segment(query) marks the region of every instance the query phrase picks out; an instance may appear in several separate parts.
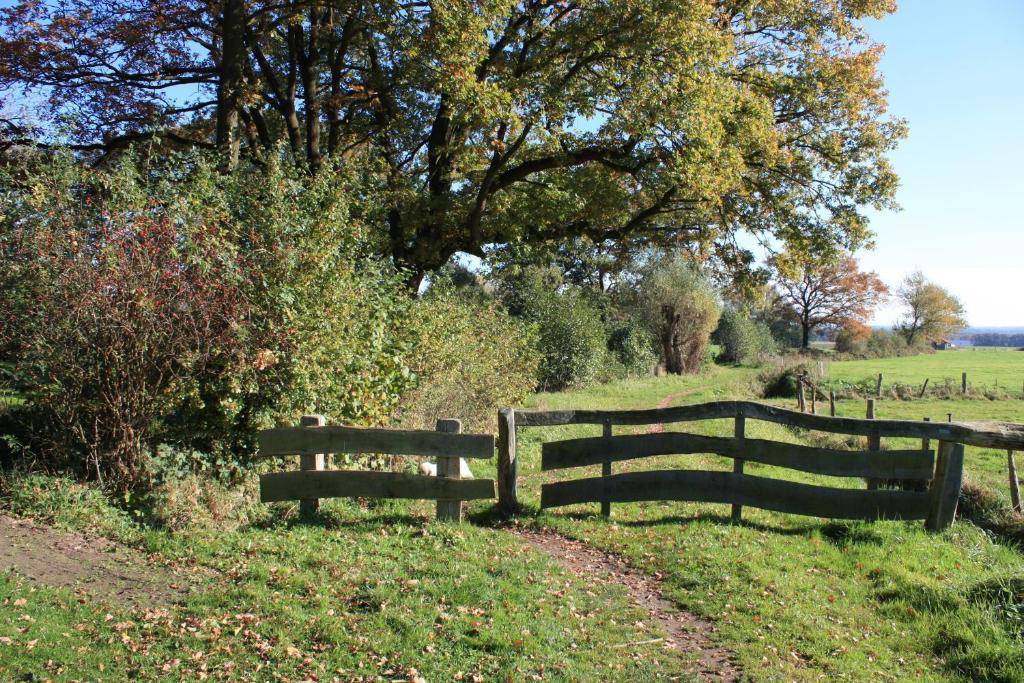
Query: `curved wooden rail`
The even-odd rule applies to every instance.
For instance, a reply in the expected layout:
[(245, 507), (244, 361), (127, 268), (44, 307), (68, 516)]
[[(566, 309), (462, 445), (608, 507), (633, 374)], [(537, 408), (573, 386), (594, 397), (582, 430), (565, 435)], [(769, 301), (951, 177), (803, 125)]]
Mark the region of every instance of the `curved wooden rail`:
[(630, 502), (660, 500), (737, 504), (793, 514), (841, 519), (875, 520), (880, 519), (925, 520), (929, 511), (929, 494), (924, 492), (844, 489), (818, 486), (727, 472), (711, 472), (680, 470), (663, 470), (621, 474), (604, 477), (588, 478), (545, 484), (542, 490), (541, 508), (549, 508), (588, 502)]
[(815, 415), (750, 401), (719, 401), (701, 404), (642, 410), (570, 410), (556, 411), (514, 410), (514, 423), (516, 427), (533, 427), (572, 424), (593, 424), (638, 425), (695, 421), (699, 420), (743, 417), (778, 423), (811, 430), (864, 436), (926, 438), (977, 446), (1024, 451), (1024, 425), (998, 422), (924, 422), (904, 420), (873, 420)]
[(925, 480), (931, 479), (934, 467), (934, 454), (929, 450), (854, 451), (822, 448), (757, 439), (740, 439), (705, 436), (686, 433), (663, 432), (648, 434), (585, 438), (543, 443), (542, 449), (542, 470), (549, 470), (585, 466), (662, 455), (709, 453), (802, 471), (830, 476)]

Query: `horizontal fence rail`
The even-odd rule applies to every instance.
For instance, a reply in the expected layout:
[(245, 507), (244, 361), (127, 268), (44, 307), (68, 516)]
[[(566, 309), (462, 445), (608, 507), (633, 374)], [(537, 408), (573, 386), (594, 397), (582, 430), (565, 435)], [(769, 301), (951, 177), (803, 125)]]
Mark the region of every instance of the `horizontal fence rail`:
[[(259, 433), (260, 454), (264, 456), (300, 455), (300, 471), (268, 473), (260, 476), (260, 497), (264, 503), (299, 500), (302, 514), (315, 513), (320, 498), (340, 497), (393, 498), (437, 500), (437, 519), (462, 519), (463, 501), (495, 498), (494, 480), (461, 478), (460, 458), (493, 458), (495, 441), (492, 435), (462, 434), (459, 420), (438, 420), (437, 431), (368, 429), (326, 425), (323, 416), (304, 416), (302, 426), (266, 430)], [(365, 453), (437, 457), (436, 476), (388, 472), (342, 470), (325, 470), (326, 453), (360, 454)]]
[(549, 470), (585, 466), (662, 455), (710, 453), (817, 474), (841, 477), (871, 477), (883, 479), (903, 479), (926, 480), (932, 477), (934, 465), (934, 453), (925, 450), (853, 451), (821, 448), (756, 439), (739, 439), (704, 436), (686, 433), (663, 432), (649, 434), (586, 438), (544, 443), (542, 449), (542, 470)]
[(885, 519), (924, 520), (928, 514), (929, 495), (923, 492), (844, 489), (812, 485), (735, 473), (679, 470), (656, 470), (580, 479), (546, 484), (542, 487), (541, 508), (549, 508), (588, 502), (631, 502), (661, 500), (737, 504), (793, 514), (842, 519), (874, 520)]
[(290, 427), (265, 430), (259, 433), (259, 454), (265, 456), (328, 453), (374, 453), (396, 455), (436, 456), (470, 458), (491, 458), (494, 454), (494, 437), (490, 435), (465, 434), (433, 431), (376, 429), (335, 426), (317, 426), (313, 427)]
[(1019, 450), (1024, 450), (1024, 424), (993, 422), (921, 422), (905, 420), (875, 420), (814, 415), (749, 401), (720, 401), (701, 404), (642, 410), (564, 410), (554, 411), (514, 410), (515, 427), (532, 427), (577, 424), (645, 425), (649, 424), (685, 422), (712, 419), (743, 417), (819, 431), (863, 436), (928, 438), (984, 447)]
[(266, 503), (311, 498), (352, 497), (405, 499), (436, 499), (459, 500), (493, 499), (495, 491), (493, 480), (464, 480), (403, 473), (335, 470), (331, 471), (315, 471), (295, 471), (265, 474), (261, 476), (261, 501)]

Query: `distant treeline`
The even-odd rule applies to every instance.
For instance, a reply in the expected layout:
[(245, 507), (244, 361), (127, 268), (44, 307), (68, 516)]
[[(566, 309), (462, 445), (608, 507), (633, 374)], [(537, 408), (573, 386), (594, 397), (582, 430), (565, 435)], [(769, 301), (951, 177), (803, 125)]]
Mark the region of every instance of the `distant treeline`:
[(1024, 333), (1007, 334), (1005, 333), (974, 333), (959, 336), (960, 340), (968, 342), (975, 346), (1016, 347), (1024, 347)]

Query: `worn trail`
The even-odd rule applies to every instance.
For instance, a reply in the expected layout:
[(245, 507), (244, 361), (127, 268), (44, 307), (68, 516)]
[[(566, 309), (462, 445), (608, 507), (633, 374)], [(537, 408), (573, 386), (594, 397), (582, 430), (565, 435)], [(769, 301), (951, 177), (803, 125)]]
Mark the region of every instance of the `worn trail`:
[[(695, 655), (693, 668), (686, 673), (706, 681), (739, 681), (740, 673), (732, 652), (718, 644), (715, 635), (717, 629), (712, 622), (680, 608), (662, 594), (661, 578), (633, 569), (622, 557), (600, 550), (583, 542), (567, 538), (553, 532), (513, 527), (512, 531), (531, 547), (552, 557), (565, 569), (587, 582), (615, 583), (625, 587), (631, 603), (650, 614), (649, 623), (657, 625), (664, 634), (663, 647)], [(658, 642), (662, 639), (653, 639), (645, 642)]]
[(40, 525), (30, 520), (0, 515), (0, 572), (9, 571), (39, 584), (67, 588), (75, 592), (141, 607), (172, 604), (183, 601), (191, 588), (205, 577), (206, 570), (194, 567), (168, 567), (156, 558), (106, 539)]
[[(589, 582), (596, 581), (619, 584), (625, 588), (633, 604), (651, 615), (649, 622), (657, 625), (664, 634), (663, 646), (693, 655), (694, 666), (688, 674), (707, 681), (737, 681), (742, 677), (733, 653), (719, 644), (716, 637), (717, 628), (714, 623), (681, 608), (663, 595), (661, 579), (633, 568), (620, 556), (600, 550), (586, 543), (549, 531), (512, 527), (512, 531), (531, 547), (552, 557), (565, 569)], [(659, 408), (668, 407), (699, 390), (694, 388), (667, 396), (658, 403)], [(664, 432), (664, 424), (654, 424), (647, 428), (648, 433)]]

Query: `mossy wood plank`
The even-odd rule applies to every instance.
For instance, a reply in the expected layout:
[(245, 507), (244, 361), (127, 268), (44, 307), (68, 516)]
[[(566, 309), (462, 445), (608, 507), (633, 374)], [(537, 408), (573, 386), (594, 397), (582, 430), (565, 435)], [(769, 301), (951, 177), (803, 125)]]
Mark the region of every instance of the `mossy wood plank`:
[(555, 411), (515, 410), (515, 423), (517, 427), (531, 427), (573, 424), (604, 424), (607, 420), (616, 425), (665, 424), (708, 419), (731, 418), (740, 416), (825, 432), (884, 437), (930, 438), (984, 447), (1024, 450), (1024, 424), (997, 422), (962, 422), (930, 423), (906, 420), (872, 420), (814, 415), (749, 401), (719, 401), (701, 404), (642, 410), (565, 410)]
[(415, 455), (433, 457), (492, 458), (494, 454), (494, 436), (484, 434), (464, 434), (429, 431), (360, 428), (339, 426), (319, 427), (292, 427), (264, 430), (259, 433), (259, 453), (264, 456), (302, 454), (333, 453), (378, 453), (396, 455)]

